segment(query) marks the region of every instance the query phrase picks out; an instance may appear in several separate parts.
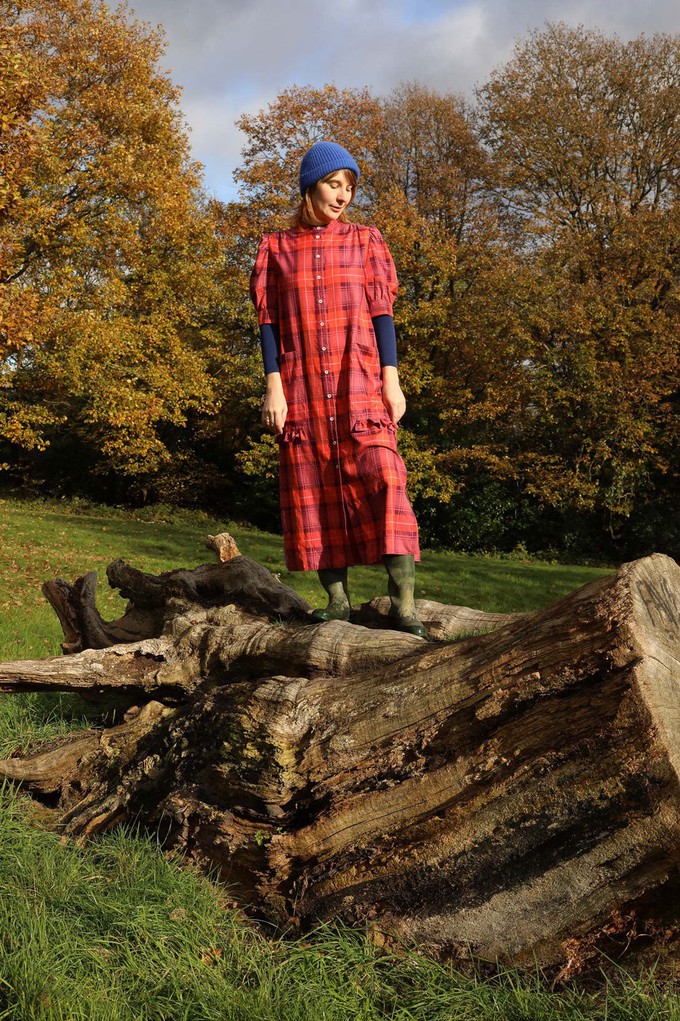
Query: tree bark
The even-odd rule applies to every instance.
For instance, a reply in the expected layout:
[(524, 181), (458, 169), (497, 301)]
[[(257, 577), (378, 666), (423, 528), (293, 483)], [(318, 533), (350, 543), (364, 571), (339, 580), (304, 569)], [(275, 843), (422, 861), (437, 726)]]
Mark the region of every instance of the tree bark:
[[(66, 833), (81, 841), (124, 819), (142, 819), (230, 883), (242, 900), (271, 920), (303, 926), (331, 917), (366, 923), (446, 957), (469, 954), (573, 972), (600, 949), (617, 950), (619, 939), (632, 943), (639, 922), (674, 933), (678, 903), (680, 851), (680, 568), (670, 558), (657, 554), (630, 564), (533, 614), (500, 615), (420, 601), (417, 610), (434, 635), (481, 632), (458, 641), (430, 642), (385, 629), (387, 601), (378, 599), (360, 609), (358, 623), (309, 624), (308, 605), (259, 565), (245, 557), (154, 578), (116, 562), (107, 573), (131, 601), (122, 621), (86, 629), (80, 612), (78, 642), (94, 635), (101, 647), (50, 660), (0, 663), (0, 691), (54, 688), (118, 695), (127, 710), (121, 722), (71, 737), (31, 755), (0, 762), (0, 770), (54, 805)], [(75, 582), (72, 602), (94, 589)], [(123, 632), (135, 640), (110, 646), (109, 638)]]

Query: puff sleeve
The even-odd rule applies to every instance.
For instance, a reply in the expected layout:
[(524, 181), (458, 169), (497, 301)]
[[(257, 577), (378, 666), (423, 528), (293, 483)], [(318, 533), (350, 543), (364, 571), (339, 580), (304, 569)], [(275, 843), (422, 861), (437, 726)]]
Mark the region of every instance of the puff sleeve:
[(393, 304), (397, 294), (398, 284), (395, 266), (388, 248), (377, 227), (369, 227), (368, 251), (365, 267), (365, 292), (370, 316), (387, 315), (393, 315)]
[(275, 268), (270, 252), (271, 240), (271, 235), (264, 235), (261, 240), (255, 262), (250, 279), (250, 296), (255, 306), (257, 312), (259, 325), (267, 323), (278, 323), (279, 318), (277, 282)]

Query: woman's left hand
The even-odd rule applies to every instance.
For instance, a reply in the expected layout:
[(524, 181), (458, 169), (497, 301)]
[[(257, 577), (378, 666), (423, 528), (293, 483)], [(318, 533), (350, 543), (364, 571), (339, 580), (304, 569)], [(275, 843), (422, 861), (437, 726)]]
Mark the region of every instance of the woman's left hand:
[(400, 386), (399, 381), (397, 368), (393, 366), (384, 366), (382, 372), (382, 399), (393, 423), (397, 424), (403, 416), (406, 406), (406, 401)]

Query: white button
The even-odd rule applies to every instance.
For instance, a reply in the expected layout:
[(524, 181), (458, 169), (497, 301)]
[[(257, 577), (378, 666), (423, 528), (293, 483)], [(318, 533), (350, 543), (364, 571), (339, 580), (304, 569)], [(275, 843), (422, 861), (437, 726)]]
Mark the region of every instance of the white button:
[(324, 370), (324, 374), (329, 374), (329, 370)]
[(316, 254), (315, 257), (316, 259), (320, 259), (320, 254)]
[(324, 351), (325, 351), (328, 349), (324, 346), (322, 346), (321, 350)]
[(317, 280), (320, 280), (321, 279), (321, 275), (317, 275)]
[(328, 395), (327, 393), (327, 398), (330, 399), (332, 395), (329, 393)]
[(337, 441), (335, 440), (333, 440), (332, 443), (333, 445), (337, 445)]
[(333, 422), (334, 421), (334, 417), (332, 415), (329, 419), (330, 422)]
[(324, 321), (321, 321), (319, 325), (323, 327), (325, 325)]

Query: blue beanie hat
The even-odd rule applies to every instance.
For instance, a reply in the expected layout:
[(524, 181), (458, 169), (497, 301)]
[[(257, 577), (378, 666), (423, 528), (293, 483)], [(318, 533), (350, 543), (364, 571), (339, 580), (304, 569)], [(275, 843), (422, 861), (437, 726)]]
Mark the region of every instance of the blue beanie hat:
[(326, 141), (321, 141), (316, 143), (306, 152), (301, 161), (299, 178), (301, 195), (303, 196), (308, 188), (322, 178), (336, 170), (345, 169), (353, 170), (358, 181), (359, 175), (359, 169), (357, 163), (346, 149), (337, 143)]

